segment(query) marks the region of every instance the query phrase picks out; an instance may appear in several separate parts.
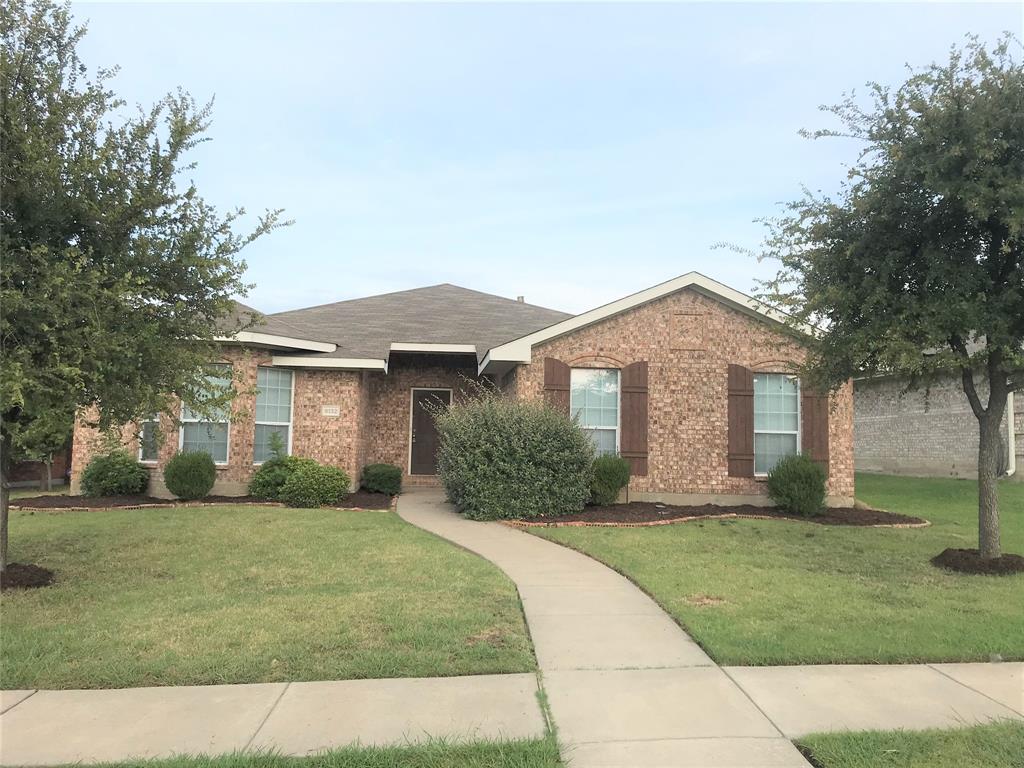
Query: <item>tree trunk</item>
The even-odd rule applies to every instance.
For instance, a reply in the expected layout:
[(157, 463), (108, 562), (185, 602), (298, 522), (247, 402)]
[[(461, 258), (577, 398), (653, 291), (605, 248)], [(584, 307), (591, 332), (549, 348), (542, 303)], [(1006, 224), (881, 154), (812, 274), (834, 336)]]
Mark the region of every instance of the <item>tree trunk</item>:
[(999, 521), (997, 473), (998, 455), (1001, 445), (999, 434), (1001, 418), (994, 423), (990, 413), (980, 421), (979, 457), (978, 462), (978, 489), (979, 553), (983, 559), (998, 558), (1001, 554), (1000, 531)]
[(7, 465), (7, 447), (4, 440), (0, 436), (0, 574), (6, 570), (8, 553), (8, 527), (9, 491)]

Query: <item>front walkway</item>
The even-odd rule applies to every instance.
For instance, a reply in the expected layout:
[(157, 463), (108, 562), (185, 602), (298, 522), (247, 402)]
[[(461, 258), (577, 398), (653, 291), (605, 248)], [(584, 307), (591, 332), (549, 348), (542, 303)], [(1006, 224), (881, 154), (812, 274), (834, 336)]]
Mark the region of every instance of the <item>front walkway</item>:
[[(409, 522), (436, 533), (494, 562), (516, 581), (541, 669), (543, 686), (563, 750), (571, 768), (669, 766), (753, 768), (808, 768), (788, 739), (814, 731), (839, 729), (952, 727), (999, 718), (1024, 719), (1024, 663), (891, 666), (719, 667), (652, 601), (626, 579), (592, 559), (548, 541), (496, 523), (475, 523), (456, 516), (437, 490), (418, 490), (402, 495), (398, 511)], [(300, 756), (351, 744), (396, 744), (438, 737), (452, 740), (538, 738), (546, 732), (534, 674), (465, 677), (71, 691), (0, 691), (0, 765), (43, 765), (262, 749)]]
[(519, 589), (558, 737), (572, 768), (599, 766), (685, 766), (804, 767), (808, 765), (788, 739), (818, 730), (947, 727), (999, 718), (1024, 717), (1024, 664), (719, 668), (655, 603), (624, 577), (580, 553), (500, 524), (467, 521), (454, 513), (438, 491), (419, 491), (402, 496), (398, 511), (402, 517), (491, 560), (511, 577)]

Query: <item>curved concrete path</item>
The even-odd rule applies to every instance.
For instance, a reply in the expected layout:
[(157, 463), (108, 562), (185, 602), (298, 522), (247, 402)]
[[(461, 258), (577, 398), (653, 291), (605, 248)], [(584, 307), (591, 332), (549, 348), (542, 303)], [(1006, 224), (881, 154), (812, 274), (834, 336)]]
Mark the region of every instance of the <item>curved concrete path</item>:
[(397, 511), (406, 520), (488, 558), (509, 575), (519, 589), (552, 714), (564, 754), (573, 768), (632, 766), (807, 768), (807, 763), (778, 727), (756, 706), (749, 696), (692, 641), (667, 614), (628, 580), (590, 558), (553, 543), (499, 524), (471, 522), (455, 514), (438, 491), (419, 490), (402, 495)]

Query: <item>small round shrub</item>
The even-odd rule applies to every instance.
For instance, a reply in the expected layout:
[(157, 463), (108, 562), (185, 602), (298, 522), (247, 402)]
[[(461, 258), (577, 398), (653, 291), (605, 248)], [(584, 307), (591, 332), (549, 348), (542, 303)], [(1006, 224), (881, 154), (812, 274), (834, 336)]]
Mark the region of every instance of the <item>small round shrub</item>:
[(776, 505), (785, 511), (807, 517), (819, 514), (825, 504), (826, 488), (826, 473), (823, 467), (805, 455), (792, 455), (781, 459), (767, 475), (767, 487), (769, 496)]
[(293, 456), (277, 456), (262, 463), (252, 476), (248, 488), (249, 495), (260, 499), (279, 501), (282, 488), (290, 476), (297, 468), (306, 464), (316, 464), (315, 460)]
[(591, 470), (591, 503), (597, 505), (607, 505), (615, 503), (621, 490), (628, 484), (630, 475), (630, 466), (628, 461), (622, 457), (611, 455), (605, 455), (595, 458)]
[(580, 511), (590, 496), (590, 469), (594, 454), (593, 445), (577, 424), (561, 413), (540, 403), (504, 398), (497, 392), (481, 388), (474, 394), (434, 414), (440, 440), (438, 455), (438, 473), (449, 499), (465, 517), (482, 520), (538, 517)]
[(149, 477), (147, 469), (125, 450), (118, 449), (92, 457), (83, 472), (81, 480), (82, 493), (86, 496), (110, 496), (143, 494), (147, 488)]
[(279, 496), (280, 500), (293, 507), (312, 508), (337, 505), (348, 492), (350, 485), (350, 478), (344, 471), (336, 467), (318, 464), (314, 462), (303, 462), (297, 466), (284, 483)]
[(361, 487), (368, 491), (395, 495), (399, 494), (401, 490), (402, 472), (400, 468), (394, 465), (377, 463), (365, 466), (362, 473), (361, 482)]
[(200, 499), (208, 495), (214, 484), (216, 477), (216, 468), (211, 456), (204, 452), (179, 452), (169, 461), (164, 470), (164, 482), (170, 492), (181, 499), (190, 500)]

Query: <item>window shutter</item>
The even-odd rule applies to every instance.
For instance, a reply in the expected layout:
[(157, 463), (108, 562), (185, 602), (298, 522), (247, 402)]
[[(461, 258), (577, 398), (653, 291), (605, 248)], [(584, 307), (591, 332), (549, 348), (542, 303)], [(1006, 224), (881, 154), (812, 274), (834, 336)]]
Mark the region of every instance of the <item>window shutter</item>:
[(547, 404), (568, 416), (570, 412), (570, 386), (571, 370), (569, 366), (558, 359), (547, 357), (544, 360), (544, 399)]
[(640, 361), (626, 366), (620, 372), (620, 420), (621, 424), (620, 447), (620, 455), (629, 461), (632, 476), (646, 476), (648, 471), (648, 362)]
[(753, 371), (740, 365), (728, 364), (728, 475), (735, 477), (754, 477), (754, 410)]
[(811, 390), (803, 389), (801, 397), (801, 433), (802, 451), (824, 468), (827, 475), (829, 466), (829, 396), (820, 394)]

